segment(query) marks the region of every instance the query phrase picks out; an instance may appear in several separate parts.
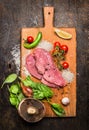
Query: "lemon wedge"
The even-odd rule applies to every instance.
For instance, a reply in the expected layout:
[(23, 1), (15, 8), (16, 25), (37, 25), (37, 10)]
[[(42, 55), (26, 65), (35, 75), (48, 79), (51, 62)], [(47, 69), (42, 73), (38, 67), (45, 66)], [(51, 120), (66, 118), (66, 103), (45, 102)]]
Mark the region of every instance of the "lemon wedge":
[(57, 35), (61, 38), (66, 39), (71, 39), (72, 37), (72, 35), (71, 34), (59, 29), (56, 29), (54, 30)]

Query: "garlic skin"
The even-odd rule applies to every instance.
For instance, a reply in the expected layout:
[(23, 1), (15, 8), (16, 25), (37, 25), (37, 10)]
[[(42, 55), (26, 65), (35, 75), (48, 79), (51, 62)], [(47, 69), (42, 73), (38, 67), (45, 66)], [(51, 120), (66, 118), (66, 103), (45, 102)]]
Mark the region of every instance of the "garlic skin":
[(64, 99), (63, 97), (61, 101), (63, 105), (67, 106), (70, 102), (69, 98), (68, 97), (64, 97)]

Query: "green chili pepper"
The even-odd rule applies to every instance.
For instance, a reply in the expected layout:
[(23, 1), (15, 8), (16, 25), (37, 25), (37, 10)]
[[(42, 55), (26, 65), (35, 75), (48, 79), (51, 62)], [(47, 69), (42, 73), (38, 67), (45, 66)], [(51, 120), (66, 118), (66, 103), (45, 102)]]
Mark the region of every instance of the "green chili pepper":
[(34, 47), (38, 45), (38, 44), (42, 38), (42, 32), (39, 32), (34, 42), (30, 44), (28, 43), (24, 43), (24, 47), (28, 49), (34, 48)]

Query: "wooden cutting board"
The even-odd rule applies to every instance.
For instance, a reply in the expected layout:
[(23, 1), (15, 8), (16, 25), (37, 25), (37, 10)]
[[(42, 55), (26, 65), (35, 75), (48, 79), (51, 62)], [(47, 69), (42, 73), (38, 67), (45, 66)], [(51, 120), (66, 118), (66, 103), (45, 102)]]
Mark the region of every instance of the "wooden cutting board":
[[(24, 40), (22, 40), (27, 38), (27, 36), (32, 35), (35, 39), (39, 31), (41, 31), (43, 36), (42, 37), (43, 40), (46, 40), (52, 43), (56, 42), (54, 41), (58, 41), (62, 44), (66, 44), (68, 47), (69, 48), (68, 53), (66, 59), (66, 60), (69, 64), (70, 71), (74, 73), (74, 79), (72, 83), (67, 85), (67, 86), (62, 89), (56, 90), (58, 89), (52, 88), (53, 92), (54, 90), (54, 95), (52, 99), (52, 102), (59, 103), (61, 103), (61, 99), (66, 96), (69, 97), (70, 101), (70, 104), (67, 106), (63, 106), (63, 109), (64, 107), (66, 113), (65, 117), (71, 117), (76, 116), (76, 32), (75, 28), (58, 28), (60, 29), (70, 33), (73, 36), (71, 40), (66, 40), (59, 38), (54, 32), (54, 28), (56, 27), (53, 27), (53, 23), (54, 9), (53, 7), (44, 7), (44, 21), (45, 25), (44, 27), (34, 28), (23, 28), (21, 32), (21, 77), (25, 78), (26, 77), (25, 64), (25, 60), (26, 56), (30, 53), (30, 51), (29, 49), (25, 49), (23, 46)], [(44, 103), (46, 107), (46, 115), (44, 116), (49, 117), (54, 117), (56, 116), (52, 111), (49, 105), (46, 102)]]

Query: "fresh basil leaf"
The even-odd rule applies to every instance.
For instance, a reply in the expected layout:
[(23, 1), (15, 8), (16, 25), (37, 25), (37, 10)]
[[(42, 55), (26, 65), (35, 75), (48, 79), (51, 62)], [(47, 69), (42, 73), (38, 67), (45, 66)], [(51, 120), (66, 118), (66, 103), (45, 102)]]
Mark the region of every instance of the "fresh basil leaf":
[(18, 99), (20, 103), (22, 100), (23, 99), (26, 97), (22, 94), (24, 93), (20, 93), (18, 96)]
[(9, 90), (10, 92), (14, 94), (18, 94), (20, 92), (20, 88), (19, 88), (18, 84), (12, 84)]
[(9, 99), (11, 104), (14, 106), (16, 106), (18, 102), (18, 98), (14, 97), (10, 97)]
[(64, 115), (64, 114), (53, 108), (52, 109), (56, 115), (60, 117)]
[(18, 108), (20, 102), (19, 101), (18, 99), (17, 102), (17, 103), (15, 107)]
[(1, 88), (5, 85), (3, 84), (10, 83), (11, 83), (15, 81), (17, 77), (17, 75), (13, 73), (14, 74), (11, 74), (6, 78), (1, 87)]
[(53, 91), (51, 90), (52, 89), (45, 85), (45, 84), (33, 81), (31, 79), (28, 75), (24, 81), (23, 79), (19, 77), (19, 78), (24, 85), (25, 86), (30, 86), (32, 88), (33, 92), (33, 97), (36, 99), (42, 99), (47, 98), (45, 99), (50, 98), (53, 96)]
[(65, 112), (61, 105), (56, 103), (51, 103), (51, 107), (53, 111), (54, 111), (57, 116), (62, 116), (66, 113)]
[(20, 102), (21, 102), (23, 98), (25, 98), (22, 92), (20, 90), (20, 93), (16, 94), (9, 91), (10, 93), (9, 102), (10, 100), (11, 105), (15, 106), (17, 109)]

